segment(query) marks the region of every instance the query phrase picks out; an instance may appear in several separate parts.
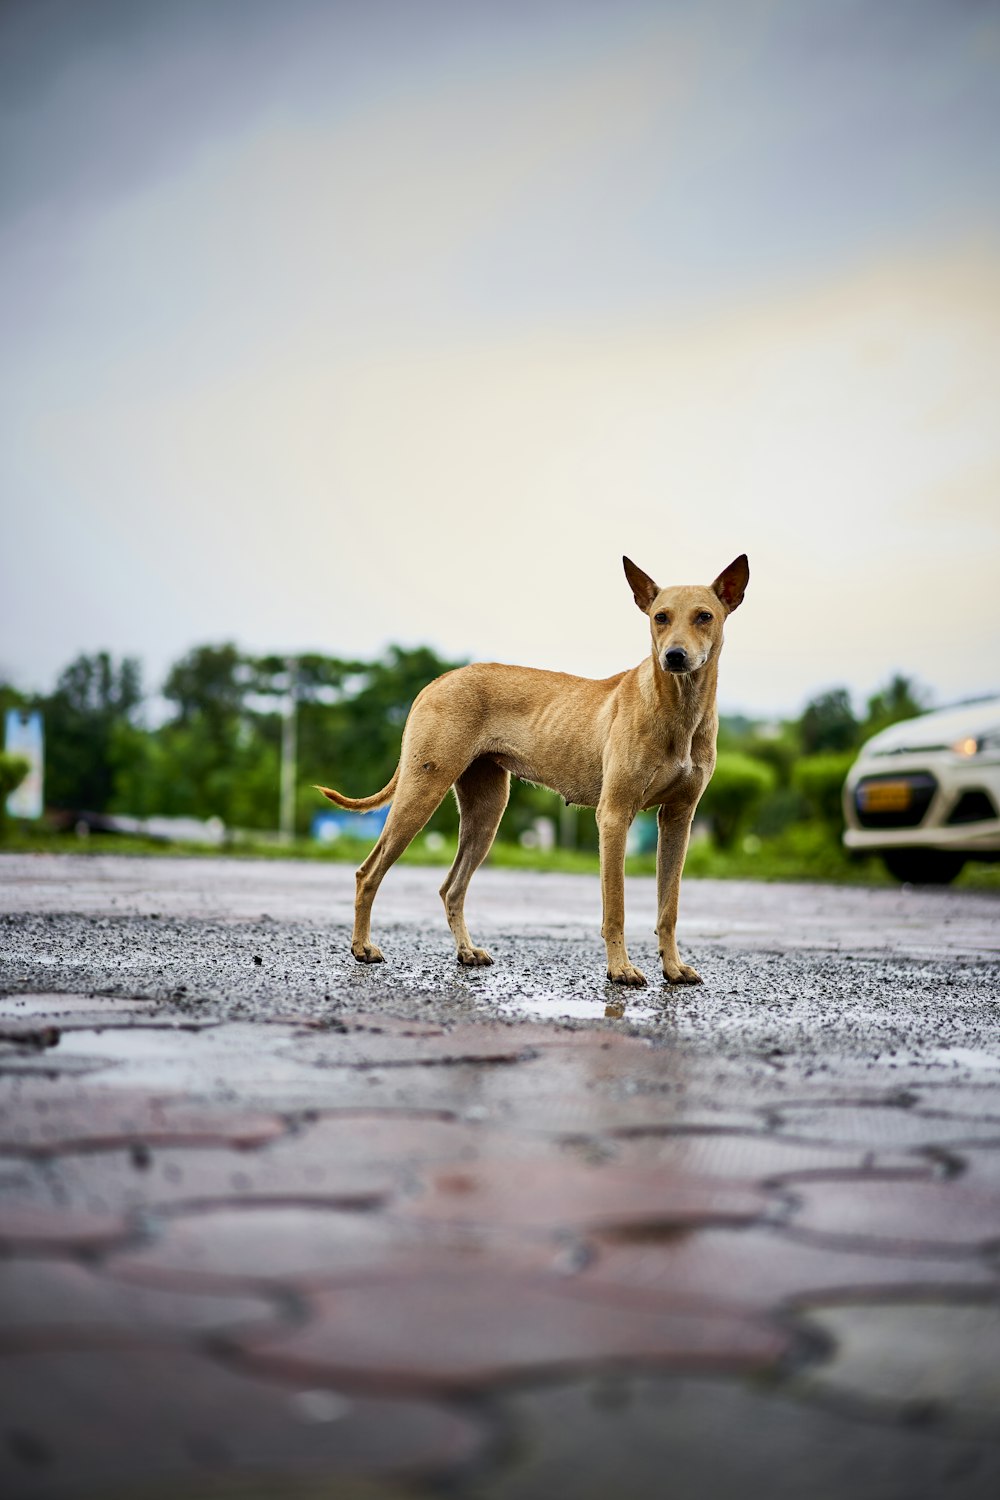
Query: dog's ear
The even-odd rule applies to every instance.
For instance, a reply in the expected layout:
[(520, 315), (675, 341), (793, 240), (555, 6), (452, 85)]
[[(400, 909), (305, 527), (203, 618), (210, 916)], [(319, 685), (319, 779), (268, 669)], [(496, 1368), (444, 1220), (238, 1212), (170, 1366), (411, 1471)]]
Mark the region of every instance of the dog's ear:
[(749, 579), (749, 569), (747, 555), (741, 554), (716, 578), (711, 587), (730, 614), (742, 602)]
[(642, 612), (646, 613), (649, 609), (660, 590), (656, 583), (627, 557), (623, 556), (623, 565), (626, 577), (632, 589), (636, 604)]

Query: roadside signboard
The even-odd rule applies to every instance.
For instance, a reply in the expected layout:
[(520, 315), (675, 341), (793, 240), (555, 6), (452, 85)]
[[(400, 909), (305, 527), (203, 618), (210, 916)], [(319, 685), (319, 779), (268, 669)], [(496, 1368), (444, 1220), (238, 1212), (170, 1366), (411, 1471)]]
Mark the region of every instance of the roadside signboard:
[(23, 712), (17, 709), (8, 709), (5, 720), (5, 748), (8, 753), (20, 756), (29, 761), (29, 774), (7, 798), (6, 810), (11, 817), (25, 819), (41, 818), (44, 804), (44, 741), (42, 716), (40, 712)]

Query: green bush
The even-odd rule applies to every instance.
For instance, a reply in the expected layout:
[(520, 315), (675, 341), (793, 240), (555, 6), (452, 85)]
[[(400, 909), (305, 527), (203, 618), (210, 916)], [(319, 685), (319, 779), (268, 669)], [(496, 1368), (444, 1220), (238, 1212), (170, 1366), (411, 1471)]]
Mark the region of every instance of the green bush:
[(839, 834), (843, 825), (841, 795), (846, 776), (855, 757), (853, 751), (814, 755), (800, 760), (792, 770), (792, 787), (800, 793), (813, 817), (823, 824), (827, 830)]
[(6, 804), (8, 796), (17, 789), (30, 771), (30, 763), (24, 757), (0, 750), (0, 837), (3, 833), (6, 825)]
[(810, 808), (800, 792), (788, 786), (780, 786), (766, 795), (757, 807), (751, 825), (751, 832), (763, 839), (773, 838), (780, 835), (793, 825), (807, 820), (810, 815)]
[(746, 827), (760, 803), (774, 788), (776, 779), (774, 771), (759, 760), (738, 752), (719, 753), (715, 772), (699, 805), (699, 811), (709, 820), (715, 842), (722, 849), (731, 849), (742, 830)]

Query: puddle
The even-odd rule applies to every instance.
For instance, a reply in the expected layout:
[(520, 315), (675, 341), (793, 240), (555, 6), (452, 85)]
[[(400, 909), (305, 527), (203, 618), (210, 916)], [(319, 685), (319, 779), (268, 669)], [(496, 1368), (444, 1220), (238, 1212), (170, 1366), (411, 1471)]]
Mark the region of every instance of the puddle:
[(0, 1019), (13, 1020), (35, 1019), (41, 1017), (56, 1021), (62, 1016), (70, 1017), (80, 1014), (91, 1016), (106, 1015), (109, 1024), (118, 1024), (131, 1020), (136, 1013), (142, 1013), (154, 1007), (155, 1001), (131, 997), (120, 999), (85, 994), (27, 993), (23, 994), (11, 994), (0, 997)]
[(803, 1372), (800, 1385), (808, 1393), (867, 1403), (872, 1415), (891, 1414), (913, 1422), (928, 1420), (923, 1412), (973, 1433), (994, 1436), (1000, 1393), (1000, 1309), (985, 1303), (961, 1304), (905, 1302), (897, 1305), (875, 1303), (865, 1306), (806, 1308), (809, 1324), (818, 1325), (831, 1341), (831, 1351), (823, 1363)]
[(180, 1027), (156, 1027), (144, 1026), (132, 1028), (116, 1026), (103, 1029), (65, 1031), (51, 1055), (55, 1064), (60, 1065), (67, 1058), (91, 1058), (109, 1062), (140, 1061), (187, 1055), (194, 1049), (194, 1055), (202, 1056), (206, 1035)]
[(536, 994), (520, 996), (491, 1003), (491, 1009), (509, 1017), (556, 1021), (564, 1019), (598, 1020), (603, 1019), (655, 1022), (662, 1018), (663, 1007), (632, 999), (607, 1001), (603, 996), (585, 997), (570, 997), (553, 994)]
[(35, 1068), (70, 1072), (106, 1070), (109, 1081), (135, 1089), (164, 1089), (187, 1091), (209, 1088), (298, 1082), (312, 1075), (311, 1064), (280, 1055), (257, 1028), (232, 1025), (193, 1030), (184, 1022), (175, 1025), (82, 1029), (63, 1032), (58, 1045), (38, 1055)]
[(1000, 1074), (1000, 1052), (989, 1052), (983, 1049), (960, 1047), (953, 1047), (934, 1052), (934, 1063), (968, 1072)]

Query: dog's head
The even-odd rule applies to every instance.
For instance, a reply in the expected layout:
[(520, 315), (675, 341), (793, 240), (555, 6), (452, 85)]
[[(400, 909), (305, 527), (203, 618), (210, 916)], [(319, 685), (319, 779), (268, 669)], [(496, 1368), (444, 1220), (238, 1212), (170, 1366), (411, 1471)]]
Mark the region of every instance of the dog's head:
[(679, 676), (698, 672), (721, 648), (725, 618), (742, 602), (749, 578), (747, 555), (740, 555), (708, 586), (677, 586), (662, 589), (627, 557), (623, 557), (624, 570), (638, 607), (650, 620), (654, 658), (663, 671)]

